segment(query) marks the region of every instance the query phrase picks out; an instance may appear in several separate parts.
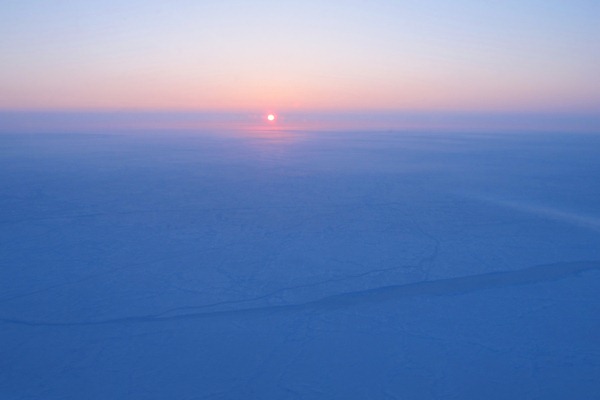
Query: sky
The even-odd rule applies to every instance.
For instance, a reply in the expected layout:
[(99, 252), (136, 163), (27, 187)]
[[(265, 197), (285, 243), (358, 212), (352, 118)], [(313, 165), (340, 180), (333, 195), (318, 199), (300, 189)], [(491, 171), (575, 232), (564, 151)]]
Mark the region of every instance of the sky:
[(243, 1), (141, 0), (63, 1), (3, 0), (0, 15), (0, 110), (197, 110), (220, 111), (259, 110), (340, 111), (345, 110), (477, 112), (527, 112), (575, 114), (598, 114), (600, 110), (600, 0), (410, 1), (311, 1)]

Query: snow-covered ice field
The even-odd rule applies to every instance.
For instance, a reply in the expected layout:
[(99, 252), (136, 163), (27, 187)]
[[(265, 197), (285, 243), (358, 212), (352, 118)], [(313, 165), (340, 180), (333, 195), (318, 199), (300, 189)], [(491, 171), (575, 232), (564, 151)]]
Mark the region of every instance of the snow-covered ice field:
[(486, 134), (374, 132), (338, 132), (219, 129), (206, 131), (93, 133), (0, 133), (0, 399), (341, 399), (600, 399), (600, 134)]

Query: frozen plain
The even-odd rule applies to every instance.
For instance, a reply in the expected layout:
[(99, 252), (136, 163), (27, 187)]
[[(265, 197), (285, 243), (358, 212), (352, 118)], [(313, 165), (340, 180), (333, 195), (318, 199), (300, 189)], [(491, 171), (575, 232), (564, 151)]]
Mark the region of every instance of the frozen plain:
[(378, 132), (269, 131), (234, 129), (225, 131), (0, 134), (0, 399), (598, 399), (600, 393), (600, 135), (587, 134), (485, 134)]

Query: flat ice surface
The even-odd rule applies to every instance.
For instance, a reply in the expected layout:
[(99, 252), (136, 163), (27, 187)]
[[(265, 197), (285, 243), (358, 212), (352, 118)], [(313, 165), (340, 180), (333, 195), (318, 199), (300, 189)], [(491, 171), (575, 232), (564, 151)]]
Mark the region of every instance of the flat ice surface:
[(600, 399), (600, 135), (587, 134), (439, 134), (384, 132), (302, 132), (227, 130), (208, 132), (93, 134), (0, 134), (0, 399), (507, 399)]

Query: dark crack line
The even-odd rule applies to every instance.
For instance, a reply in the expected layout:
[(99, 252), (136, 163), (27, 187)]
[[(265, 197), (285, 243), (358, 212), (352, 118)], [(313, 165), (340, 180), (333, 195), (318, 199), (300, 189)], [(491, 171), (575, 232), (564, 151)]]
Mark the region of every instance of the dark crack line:
[(238, 305), (246, 303), (250, 303), (273, 298), (278, 295), (287, 293), (294, 290), (322, 286), (329, 284), (337, 283), (355, 280), (364, 277), (377, 274), (405, 269), (406, 270), (418, 268), (418, 266), (405, 265), (398, 267), (392, 267), (372, 270), (357, 274), (310, 283), (299, 285), (281, 288), (256, 297), (237, 300), (229, 300), (195, 306), (184, 306), (164, 311), (155, 315), (157, 317), (161, 317), (174, 312), (196, 310), (214, 308), (221, 306), (234, 305)]
[(424, 296), (448, 296), (465, 294), (490, 289), (533, 284), (560, 280), (593, 270), (600, 270), (600, 261), (581, 261), (540, 265), (513, 271), (496, 272), (452, 278), (398, 285), (385, 286), (371, 289), (337, 294), (302, 303), (206, 312), (184, 314), (168, 316), (160, 316), (165, 313), (90, 321), (68, 322), (30, 320), (2, 317), (0, 321), (6, 324), (20, 325), (38, 327), (68, 327), (162, 322), (182, 320), (201, 319), (247, 315), (253, 316), (268, 315), (275, 313), (309, 310), (319, 311), (350, 307), (368, 303), (378, 303), (397, 299)]

